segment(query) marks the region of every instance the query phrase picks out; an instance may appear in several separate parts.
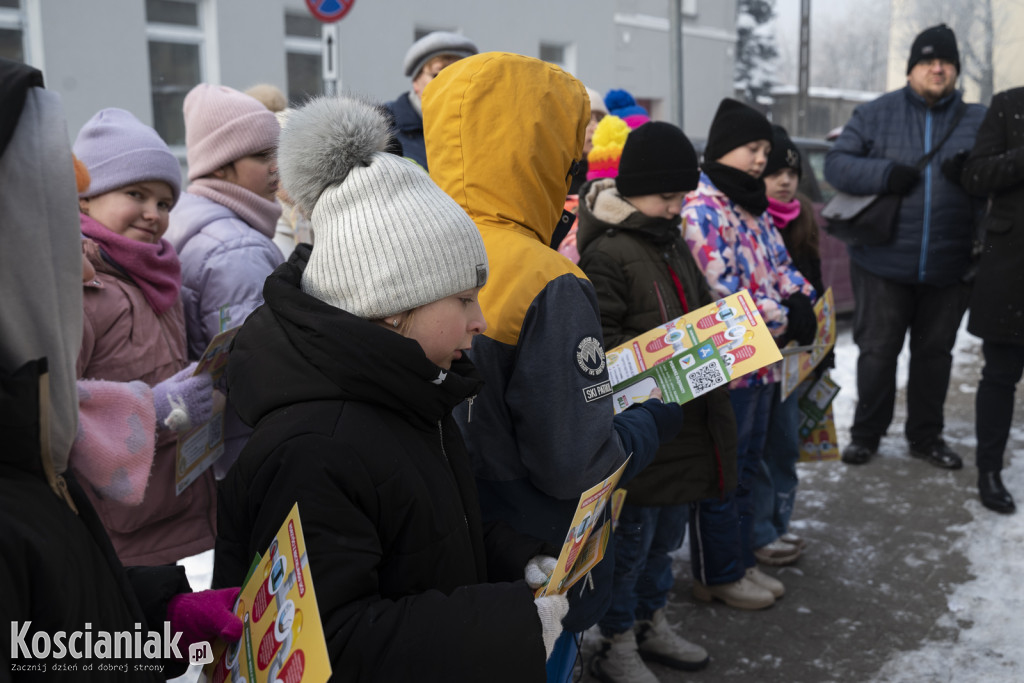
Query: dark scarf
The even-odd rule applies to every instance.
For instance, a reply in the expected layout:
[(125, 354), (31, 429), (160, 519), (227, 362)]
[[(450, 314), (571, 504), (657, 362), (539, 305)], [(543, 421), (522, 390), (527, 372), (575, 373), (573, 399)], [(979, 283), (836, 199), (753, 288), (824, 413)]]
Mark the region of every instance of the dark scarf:
[(764, 213), (768, 207), (765, 184), (762, 178), (755, 178), (738, 169), (715, 162), (704, 162), (702, 169), (716, 187), (721, 191), (731, 200), (756, 217)]

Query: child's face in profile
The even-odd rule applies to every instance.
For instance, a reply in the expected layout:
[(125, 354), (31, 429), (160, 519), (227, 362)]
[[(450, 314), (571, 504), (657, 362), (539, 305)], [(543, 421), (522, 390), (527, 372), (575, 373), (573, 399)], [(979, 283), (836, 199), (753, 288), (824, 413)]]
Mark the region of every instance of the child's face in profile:
[(473, 337), (484, 332), (488, 328), (479, 303), (479, 288), (474, 288), (425, 305), (416, 309), (405, 335), (419, 342), (427, 357), (437, 365), (448, 370), (453, 362), (462, 357), (464, 351), (469, 350), (472, 344)]
[(771, 143), (767, 140), (757, 140), (735, 148), (717, 160), (721, 164), (740, 170), (756, 178), (760, 177), (767, 162), (767, 158), (771, 151)]
[(680, 215), (686, 192), (675, 192), (673, 193), (659, 193), (625, 198), (631, 205), (646, 216), (653, 218), (665, 218), (670, 219)]
[(795, 170), (791, 168), (785, 167), (774, 173), (765, 177), (766, 192), (767, 196), (783, 203), (787, 203), (793, 200), (799, 183), (799, 178)]
[(154, 244), (158, 242), (166, 231), (169, 223), (169, 213), (173, 205), (173, 192), (167, 183), (160, 181), (146, 181), (128, 185), (87, 199), (80, 199), (80, 210), (113, 232), (133, 240), (145, 243)]

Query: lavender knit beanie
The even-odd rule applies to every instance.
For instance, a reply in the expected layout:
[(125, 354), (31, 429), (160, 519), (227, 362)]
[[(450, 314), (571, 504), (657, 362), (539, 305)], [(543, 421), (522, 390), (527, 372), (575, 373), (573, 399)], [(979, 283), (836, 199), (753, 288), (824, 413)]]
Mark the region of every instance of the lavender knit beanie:
[(183, 108), (186, 136), (188, 171), (189, 181), (205, 176), (222, 167), (246, 156), (277, 146), (280, 127), (274, 114), (254, 98), (230, 87), (200, 83), (186, 95)]
[(162, 181), (169, 185), (176, 203), (181, 189), (181, 171), (179, 162), (155, 130), (144, 124), (128, 111), (116, 108), (107, 108), (98, 112), (82, 127), (74, 143), (73, 152), (88, 170), (91, 180), (87, 188), (78, 194), (80, 198), (91, 198), (133, 183), (149, 181)]

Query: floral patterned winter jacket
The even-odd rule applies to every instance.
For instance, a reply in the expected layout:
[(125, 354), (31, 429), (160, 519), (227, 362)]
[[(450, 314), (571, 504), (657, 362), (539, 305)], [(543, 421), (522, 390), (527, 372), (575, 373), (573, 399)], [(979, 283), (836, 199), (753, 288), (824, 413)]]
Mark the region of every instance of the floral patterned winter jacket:
[[(743, 288), (748, 289), (760, 313), (775, 337), (786, 332), (788, 309), (781, 301), (799, 291), (814, 299), (816, 295), (813, 287), (793, 265), (783, 239), (767, 213), (755, 217), (731, 200), (702, 173), (698, 188), (687, 195), (683, 209), (683, 235), (697, 263), (702, 270), (716, 299), (730, 295)], [(780, 381), (780, 364), (773, 364), (735, 380), (729, 385), (734, 389)]]

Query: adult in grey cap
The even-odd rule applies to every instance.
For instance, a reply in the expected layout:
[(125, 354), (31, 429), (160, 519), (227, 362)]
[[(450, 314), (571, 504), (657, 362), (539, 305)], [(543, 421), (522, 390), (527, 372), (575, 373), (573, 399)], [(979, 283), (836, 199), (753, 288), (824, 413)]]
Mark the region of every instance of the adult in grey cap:
[(435, 31), (424, 36), (415, 42), (406, 53), (403, 64), (405, 76), (412, 78), (412, 88), (385, 105), (394, 117), (397, 139), (402, 145), (404, 156), (415, 161), (424, 168), (428, 169), (423, 134), (421, 96), (424, 88), (442, 69), (458, 60), (478, 53), (477, 47), (473, 41), (459, 34), (443, 31)]

